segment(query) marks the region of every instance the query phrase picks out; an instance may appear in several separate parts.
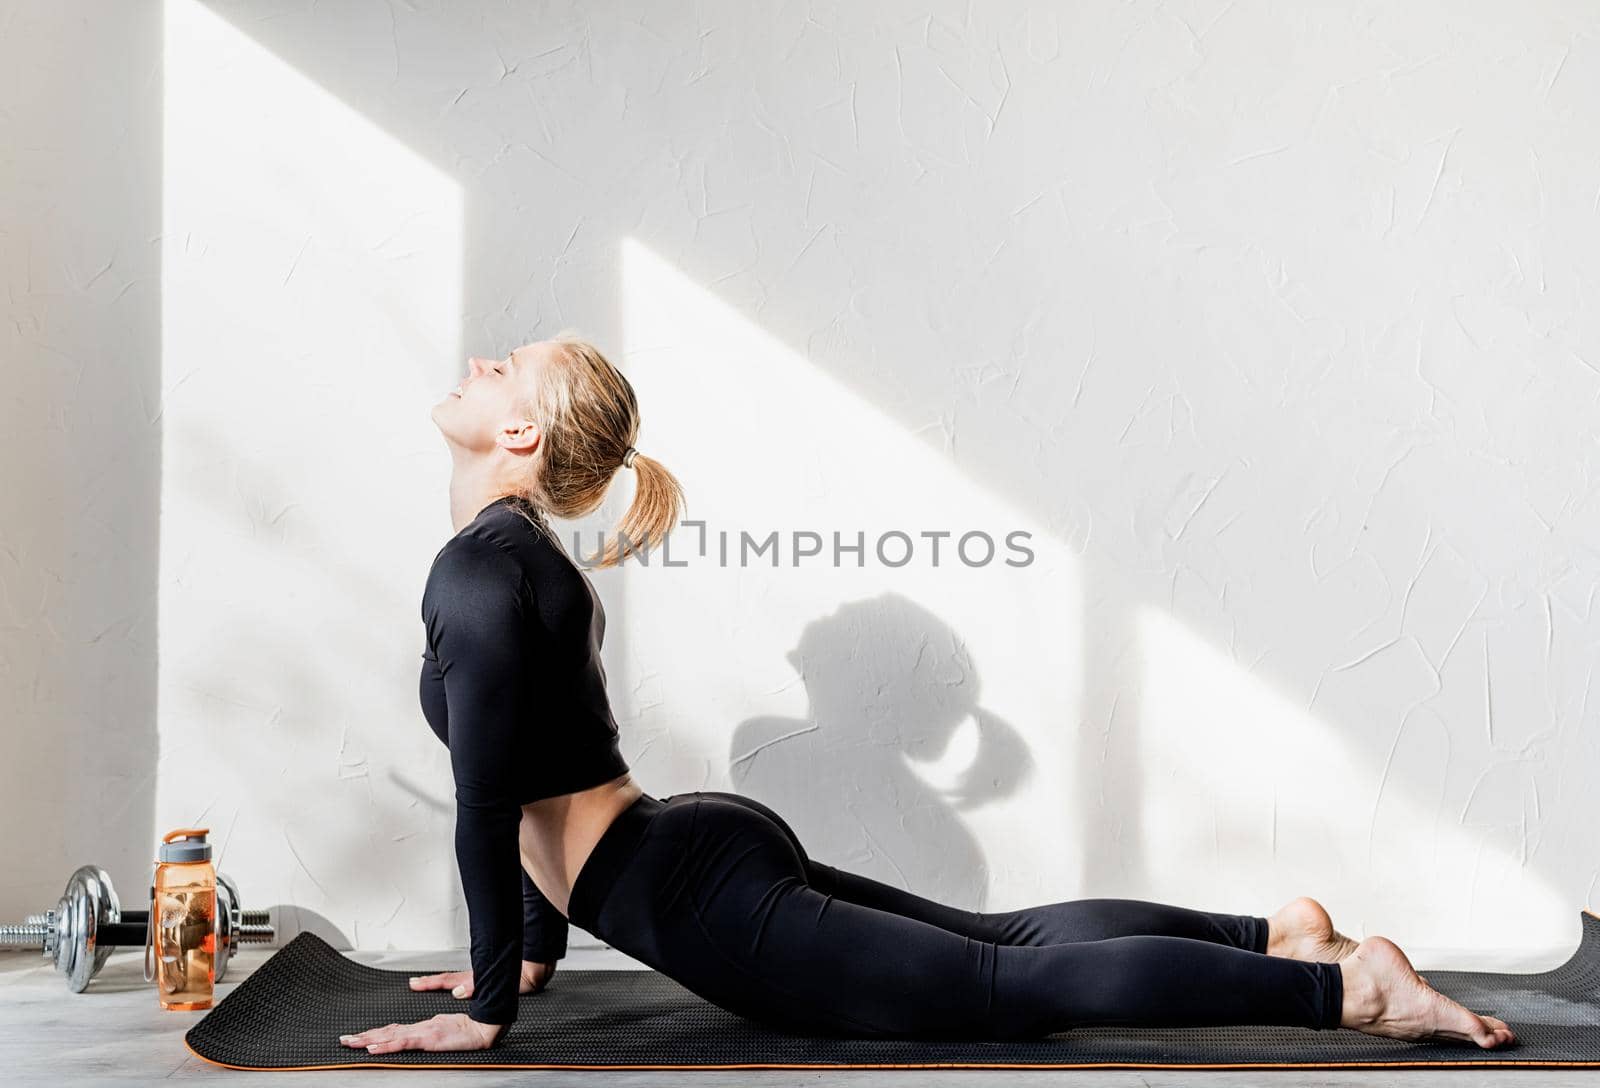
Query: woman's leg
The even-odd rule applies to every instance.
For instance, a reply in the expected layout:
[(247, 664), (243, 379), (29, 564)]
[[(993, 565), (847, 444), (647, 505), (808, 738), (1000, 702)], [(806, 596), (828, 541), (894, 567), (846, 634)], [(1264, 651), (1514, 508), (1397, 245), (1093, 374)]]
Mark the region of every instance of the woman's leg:
[(783, 831), (806, 866), (807, 883), (822, 894), (932, 924), (959, 934), (1008, 945), (1045, 945), (1139, 935), (1181, 937), (1265, 953), (1270, 929), (1265, 917), (1203, 911), (1134, 899), (1091, 898), (1032, 906), (1004, 912), (974, 912), (946, 905), (879, 881), (810, 859), (795, 833), (775, 811), (751, 797), (720, 791), (699, 791), (704, 796), (719, 797), (765, 815)]
[(1344, 980), (1338, 964), (1302, 962), (1177, 936), (1134, 935), (1047, 945), (1006, 945), (826, 894), (809, 885), (807, 866), (779, 825), (751, 808), (707, 796), (696, 804), (692, 832), (661, 865), (673, 865), (668, 901), (686, 917), (660, 969), (723, 1006), (755, 1019), (810, 1031), (829, 1024), (851, 1033), (911, 1037), (1023, 1038), (1090, 1025), (1184, 1026), (1273, 1023), (1322, 1029), (1340, 1026)]

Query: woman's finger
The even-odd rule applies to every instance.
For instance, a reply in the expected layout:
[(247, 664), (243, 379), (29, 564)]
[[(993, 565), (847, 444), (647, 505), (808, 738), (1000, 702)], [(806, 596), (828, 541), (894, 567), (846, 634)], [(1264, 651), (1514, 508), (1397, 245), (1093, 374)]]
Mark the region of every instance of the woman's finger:
[(429, 975), (412, 977), (409, 981), (410, 987), (414, 990), (425, 990), (452, 989), (463, 982), (468, 982), (471, 978), (470, 972), (442, 972)]
[(405, 1027), (394, 1032), (382, 1039), (367, 1046), (368, 1053), (378, 1054), (387, 1053), (410, 1048), (414, 1042), (414, 1031), (409, 1027)]
[(404, 1030), (404, 1026), (399, 1024), (391, 1024), (371, 1032), (372, 1037), (368, 1041), (367, 1046), (369, 1050), (374, 1046), (381, 1045), (386, 1043)]

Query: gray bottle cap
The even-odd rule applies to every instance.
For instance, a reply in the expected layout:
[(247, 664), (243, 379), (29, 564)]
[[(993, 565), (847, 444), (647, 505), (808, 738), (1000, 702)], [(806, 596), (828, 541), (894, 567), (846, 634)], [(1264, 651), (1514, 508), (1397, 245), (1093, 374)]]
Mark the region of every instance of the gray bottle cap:
[(164, 862), (196, 862), (210, 859), (212, 855), (212, 845), (202, 837), (191, 839), (182, 839), (172, 842), (161, 844), (159, 851), (159, 861)]

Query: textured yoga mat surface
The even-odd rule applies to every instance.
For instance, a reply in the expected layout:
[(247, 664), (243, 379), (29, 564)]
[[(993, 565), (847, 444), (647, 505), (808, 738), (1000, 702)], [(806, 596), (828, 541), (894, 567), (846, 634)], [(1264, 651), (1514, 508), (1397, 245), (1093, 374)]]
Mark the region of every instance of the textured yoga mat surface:
[(1513, 1046), (1491, 1050), (1454, 1042), (1417, 1043), (1378, 1038), (1347, 1029), (1324, 1031), (1274, 1026), (1187, 1028), (1085, 1027), (1029, 1041), (923, 1041), (793, 1035), (767, 1028), (712, 1005), (656, 971), (559, 970), (544, 992), (522, 996), (517, 1023), (490, 1049), (455, 1053), (403, 1052), (373, 1056), (341, 1046), (337, 1036), (395, 1022), (406, 1023), (465, 1009), (465, 1003), (441, 992), (413, 993), (406, 979), (429, 971), (389, 971), (357, 963), (308, 932), (300, 934), (224, 997), (184, 1038), (192, 1053), (214, 1063), (245, 1069), (296, 1069), (418, 1065), (530, 1068), (791, 1068), (1200, 1067), (1424, 1065), (1481, 1066), (1600, 1065), (1600, 916), (1584, 910), (1580, 946), (1565, 964), (1545, 972), (1523, 974), (1437, 970), (1422, 972), (1434, 987), (1473, 1010), (1508, 1021), (1519, 1038)]

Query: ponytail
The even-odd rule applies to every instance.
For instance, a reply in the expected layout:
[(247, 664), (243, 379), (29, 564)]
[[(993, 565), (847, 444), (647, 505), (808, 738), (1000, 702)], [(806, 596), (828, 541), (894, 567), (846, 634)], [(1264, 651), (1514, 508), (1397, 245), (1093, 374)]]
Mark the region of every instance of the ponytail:
[(624, 458), (624, 463), (630, 463), (636, 475), (636, 487), (632, 502), (618, 524), (612, 539), (607, 542), (593, 565), (598, 569), (616, 567), (629, 554), (641, 554), (659, 546), (666, 535), (680, 520), (684, 504), (683, 491), (676, 477), (657, 460), (643, 455), (630, 447)]

